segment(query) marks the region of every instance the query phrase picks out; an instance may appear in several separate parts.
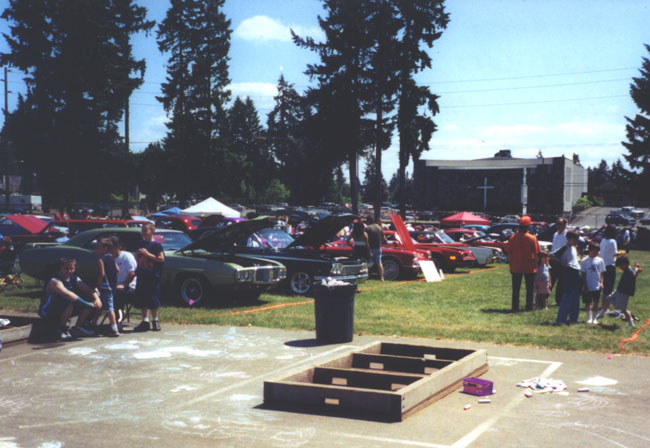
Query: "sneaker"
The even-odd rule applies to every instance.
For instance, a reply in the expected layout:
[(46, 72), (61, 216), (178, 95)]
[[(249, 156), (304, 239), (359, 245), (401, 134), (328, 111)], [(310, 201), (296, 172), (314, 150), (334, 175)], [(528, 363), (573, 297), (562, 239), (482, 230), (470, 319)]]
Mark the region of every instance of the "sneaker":
[(594, 319), (591, 314), (589, 314), (589, 318), (588, 318), (586, 323), (588, 324), (592, 324)]
[(161, 328), (160, 324), (158, 320), (154, 320), (152, 323), (152, 331), (161, 331)]
[(150, 322), (146, 321), (142, 321), (139, 325), (135, 327), (133, 331), (136, 332), (146, 332), (150, 330), (151, 329), (150, 324)]
[(605, 315), (605, 310), (603, 309), (602, 308), (596, 316), (596, 319), (599, 319), (604, 317)]
[(632, 328), (635, 327), (634, 321), (631, 318), (628, 322), (626, 327), (628, 328)]
[(66, 330), (60, 330), (57, 334), (57, 339), (60, 341), (68, 341), (73, 339), (72, 335)]
[(115, 331), (111, 329), (105, 334), (109, 337), (118, 337), (120, 336), (120, 332), (119, 331)]
[(122, 322), (118, 322), (117, 325), (119, 334), (120, 333), (124, 332), (123, 331), (123, 324)]
[(70, 334), (74, 336), (75, 337), (91, 337), (96, 335), (97, 334), (93, 331), (82, 327), (76, 326), (75, 326), (70, 329)]
[(598, 321), (596, 317), (594, 317), (592, 321), (592, 322), (593, 325), (597, 325), (598, 323)]

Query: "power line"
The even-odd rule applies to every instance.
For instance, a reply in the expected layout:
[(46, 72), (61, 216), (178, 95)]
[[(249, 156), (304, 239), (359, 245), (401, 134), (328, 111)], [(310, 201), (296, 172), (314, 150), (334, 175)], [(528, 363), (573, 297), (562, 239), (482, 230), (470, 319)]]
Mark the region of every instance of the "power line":
[(618, 78), (614, 79), (610, 79), (604, 80), (569, 83), (564, 83), (540, 85), (528, 86), (510, 87), (486, 89), (464, 90), (441, 92), (434, 92), (437, 94), (446, 94), (469, 93), (492, 92), (502, 91), (519, 90), (541, 88), (561, 87), (582, 85), (597, 84), (601, 83), (625, 81), (630, 82), (629, 78)]
[(500, 106), (521, 105), (526, 105), (541, 104), (561, 102), (581, 101), (592, 100), (608, 99), (617, 98), (623, 98), (630, 97), (627, 95), (613, 95), (611, 96), (593, 97), (575, 98), (559, 99), (553, 100), (531, 101), (520, 102), (502, 103), (481, 104), (469, 105), (449, 105), (441, 106), (441, 109), (468, 108), (475, 107), (496, 107)]
[(576, 72), (567, 72), (547, 74), (531, 75), (527, 75), (512, 77), (483, 78), (459, 80), (439, 81), (432, 81), (426, 84), (427, 85), (460, 83), (494, 81), (502, 81), (523, 79), (527, 79), (549, 77), (554, 77), (572, 75), (589, 74), (619, 71), (635, 70), (639, 67), (628, 67), (626, 68), (618, 68), (595, 70)]

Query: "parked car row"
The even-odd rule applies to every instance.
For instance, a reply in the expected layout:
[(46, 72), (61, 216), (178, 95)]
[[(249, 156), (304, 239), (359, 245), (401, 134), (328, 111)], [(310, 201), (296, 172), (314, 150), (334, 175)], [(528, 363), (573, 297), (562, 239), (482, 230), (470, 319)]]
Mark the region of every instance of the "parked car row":
[[(271, 218), (260, 218), (222, 227), (206, 233), (194, 242), (184, 232), (159, 228), (154, 236), (165, 248), (165, 261), (161, 278), (163, 296), (179, 303), (192, 304), (204, 302), (209, 299), (227, 299), (235, 297), (241, 300), (255, 300), (263, 292), (285, 281), (294, 293), (308, 294), (314, 283), (328, 277), (354, 283), (367, 281), (368, 269), (365, 261), (346, 257), (341, 257), (302, 248), (299, 244), (307, 244), (317, 247), (326, 241), (323, 237), (304, 235), (303, 243), (286, 235), (262, 233), (276, 224), (276, 220)], [(32, 243), (21, 253), (20, 262), (23, 272), (39, 279), (46, 280), (56, 273), (58, 262), (62, 257), (76, 258), (78, 275), (92, 285), (97, 277), (97, 256), (93, 250), (99, 240), (106, 237), (117, 236), (126, 249), (134, 253), (141, 238), (139, 229), (122, 227), (93, 229), (74, 236), (64, 243)], [(338, 217), (323, 223), (316, 233), (329, 225), (331, 229), (339, 226), (334, 233), (354, 218), (350, 216), (346, 218)]]
[[(291, 235), (275, 218), (263, 217), (250, 220), (209, 218), (199, 223), (165, 218), (170, 226), (172, 221), (185, 223), (188, 227), (184, 231), (158, 227), (155, 236), (164, 247), (166, 256), (161, 281), (164, 298), (183, 304), (194, 304), (212, 300), (224, 300), (235, 297), (241, 300), (255, 300), (263, 292), (280, 285), (297, 294), (310, 294), (314, 285), (326, 279), (336, 279), (355, 284), (365, 282), (368, 277), (368, 263), (352, 257), (353, 246), (346, 237), (335, 237), (340, 230), (350, 225), (358, 217), (350, 214), (340, 214), (312, 220), (309, 227), (301, 234)], [(463, 242), (455, 241), (440, 231), (425, 233), (409, 233), (399, 216), (391, 216), (395, 231), (385, 231), (386, 240), (383, 246), (382, 259), (386, 280), (417, 276), (421, 270), (420, 263), (432, 259), (439, 268), (447, 272), (497, 261), (503, 255), (500, 247), (478, 244), (469, 246)], [(47, 280), (56, 272), (58, 260), (63, 257), (77, 258), (78, 274), (91, 284), (97, 277), (97, 256), (93, 250), (99, 239), (117, 235), (127, 251), (135, 252), (139, 240), (142, 221), (96, 220), (80, 220), (76, 224), (94, 224), (97, 228), (77, 233), (64, 242), (58, 242), (53, 239), (29, 242), (20, 257), (21, 266), (24, 272), (38, 279)], [(195, 224), (197, 228), (188, 233), (189, 226)]]

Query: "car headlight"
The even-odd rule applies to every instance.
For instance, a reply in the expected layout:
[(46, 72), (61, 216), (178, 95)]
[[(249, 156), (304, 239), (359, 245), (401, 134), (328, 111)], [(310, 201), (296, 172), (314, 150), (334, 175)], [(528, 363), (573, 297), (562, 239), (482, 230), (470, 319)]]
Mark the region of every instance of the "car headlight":
[(343, 264), (341, 263), (333, 263), (331, 269), (330, 273), (333, 275), (341, 275), (343, 272)]
[(241, 282), (248, 282), (253, 281), (254, 275), (254, 271), (249, 269), (243, 269), (236, 272), (236, 281)]

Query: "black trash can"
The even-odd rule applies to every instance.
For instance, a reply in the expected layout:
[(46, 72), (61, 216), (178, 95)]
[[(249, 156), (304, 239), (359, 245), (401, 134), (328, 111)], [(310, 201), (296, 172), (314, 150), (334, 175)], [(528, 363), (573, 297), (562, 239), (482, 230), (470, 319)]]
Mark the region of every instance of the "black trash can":
[(347, 284), (334, 286), (314, 285), (315, 305), (315, 316), (316, 338), (318, 342), (334, 343), (349, 342), (353, 340), (354, 324), (354, 302), (356, 285)]

